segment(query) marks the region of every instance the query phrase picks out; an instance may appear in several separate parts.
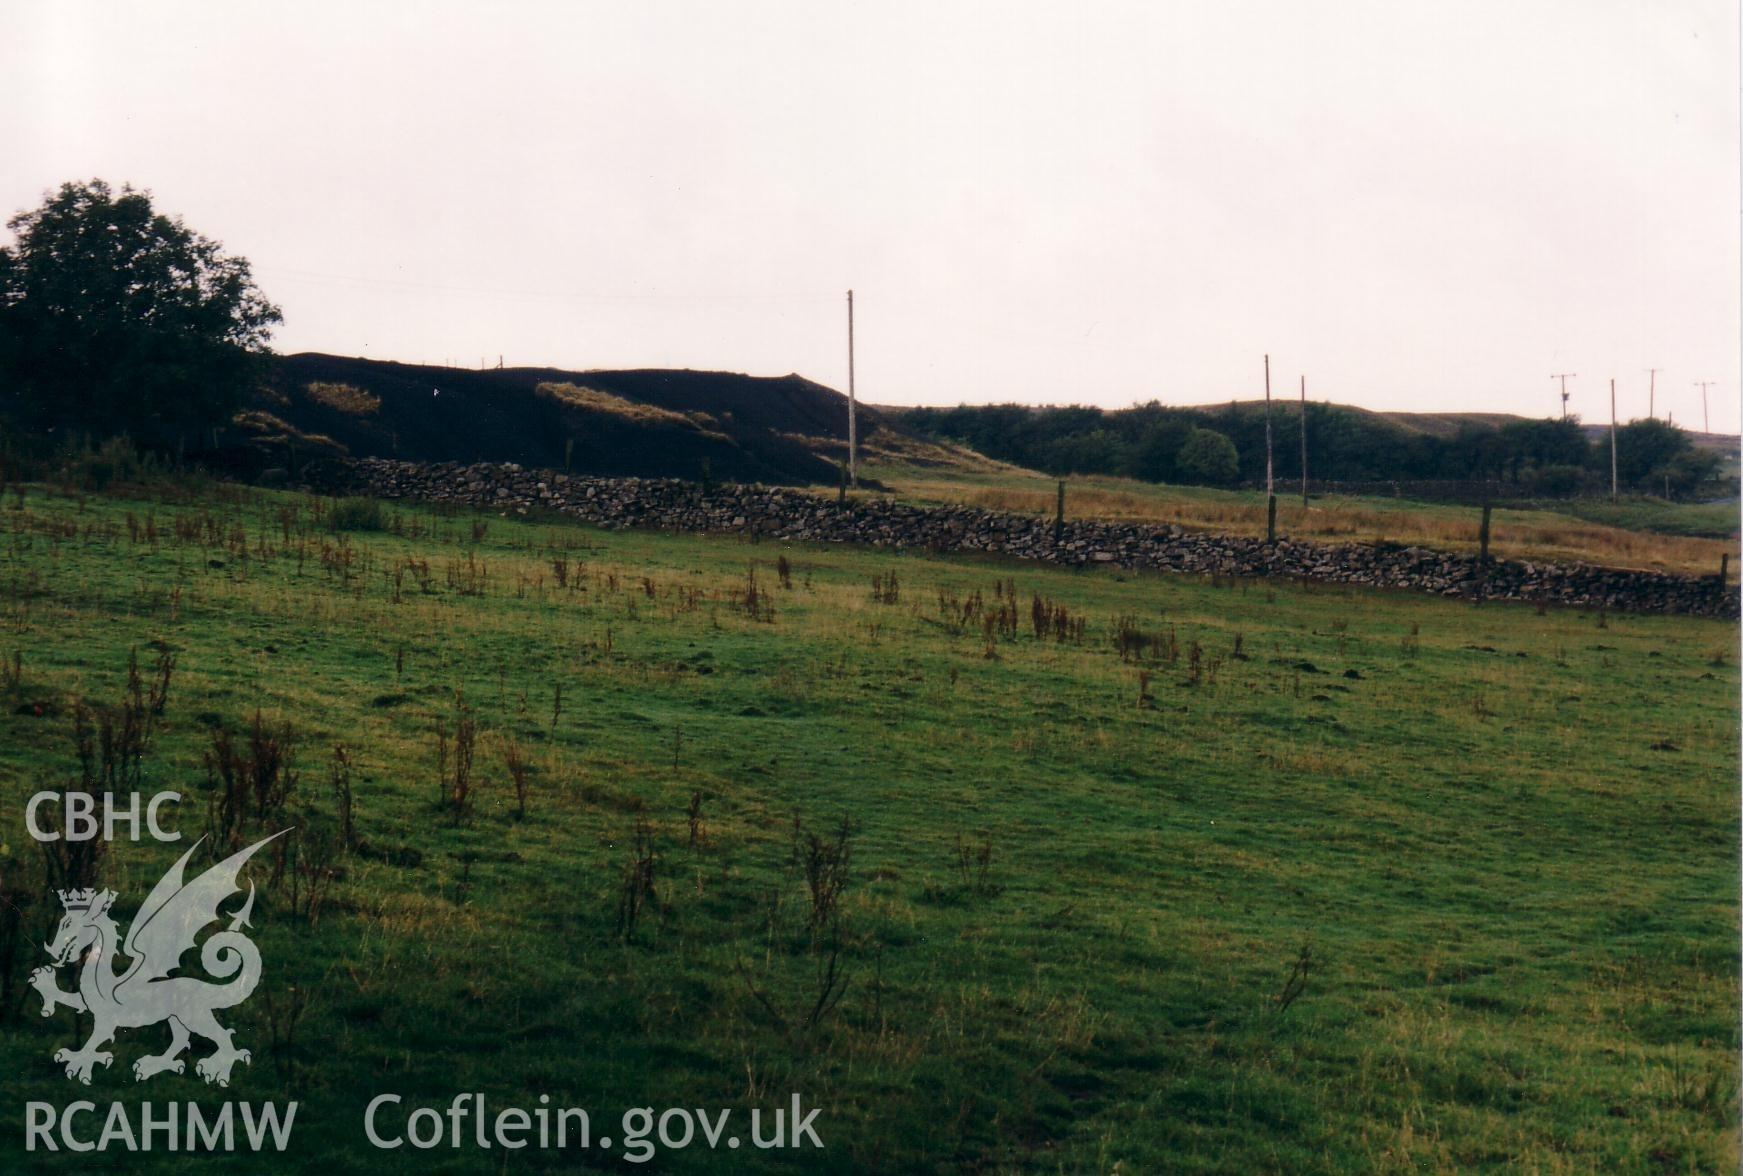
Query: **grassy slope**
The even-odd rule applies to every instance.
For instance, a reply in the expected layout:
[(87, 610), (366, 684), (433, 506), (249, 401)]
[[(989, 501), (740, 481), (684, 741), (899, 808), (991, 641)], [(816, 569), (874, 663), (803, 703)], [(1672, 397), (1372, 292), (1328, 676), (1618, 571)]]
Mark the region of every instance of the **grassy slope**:
[(1738, 533), (1739, 504), (1732, 500), (1700, 503), (1668, 503), (1660, 499), (1629, 499), (1614, 504), (1600, 499), (1569, 502), (1563, 508), (1566, 514), (1610, 526), (1667, 535), (1713, 536)]
[[(1631, 500), (1621, 504), (1571, 503), (1561, 510), (1496, 510), (1492, 519), (1491, 548), (1499, 557), (1590, 562), (1608, 566), (1716, 574), (1722, 552), (1731, 552), (1731, 575), (1738, 569), (1737, 504), (1673, 504), (1650, 500)], [(1304, 511), (1297, 497), (1282, 491), (1278, 497), (1278, 533), (1327, 542), (1383, 540), (1445, 549), (1476, 550), (1479, 514), (1476, 508), (1399, 499), (1333, 495), (1315, 496)], [(1167, 522), (1194, 528), (1255, 536), (1265, 533), (1266, 505), (1263, 493), (1156, 484), (1114, 477), (1074, 477), (1068, 480), (1067, 513), (1076, 517)], [(897, 462), (872, 462), (864, 473), (903, 497), (924, 502), (964, 502), (985, 507), (1051, 516), (1055, 508), (1056, 479), (1018, 467), (985, 465), (977, 468)], [(1730, 538), (1697, 537), (1730, 533)]]
[[(415, 846), (421, 866), (352, 858), (333, 910), (309, 928), (264, 894), (257, 918), (267, 981), (232, 1021), (255, 1055), (230, 1097), (302, 1097), (297, 1170), (353, 1170), (363, 1154), (360, 1105), (380, 1090), (441, 1102), (462, 1089), (528, 1104), (541, 1092), (615, 1116), (626, 1105), (769, 1106), (801, 1090), (840, 1169), (1392, 1170), (1511, 1163), (1545, 1172), (1735, 1166), (1738, 700), (1734, 624), (1472, 606), (1399, 594), (1210, 583), (489, 520), (393, 508), (400, 533), (347, 536), (351, 571), (302, 498), (229, 492), (186, 503), (63, 499), (38, 490), (0, 510), (0, 652), (21, 651), (23, 680), (0, 715), (0, 809), (12, 872), (39, 869), (21, 834), (22, 798), (73, 770), (67, 717), (31, 717), (29, 703), (119, 696), (129, 648), (164, 642), (180, 660), (147, 780), (196, 793), (207, 724), (264, 709), (301, 732), (304, 795), (327, 812), (326, 749), (343, 740), (357, 757), (361, 833), (378, 847)], [(803, 881), (790, 868), (793, 818), (824, 831), (846, 812), (857, 828), (845, 909), (852, 986), (811, 1032), (782, 1032), (750, 987), (788, 1011), (815, 993)], [(478, 813), (459, 827), (436, 814), (433, 724), (459, 690), (481, 725)], [(50, 1054), (73, 1037), (70, 1013), (41, 1022), (32, 1002), (0, 1038), (8, 1100), (72, 1097)], [(615, 934), (619, 886), (638, 807), (655, 826), (659, 902), (629, 945)], [(1022, 634), (994, 644), (940, 623), (939, 591), (992, 601), (1000, 578), (1016, 581)], [(198, 1083), (166, 1075), (136, 1087), (124, 1069), (159, 1036), (135, 1035), (89, 1093), (100, 1101), (199, 1097)], [(1179, 638), (1180, 659), (1142, 667), (1120, 661), (1108, 634), (1121, 613)], [(128, 912), (174, 852), (147, 844), (118, 851), (112, 879)], [(1035, 591), (1088, 619), (1083, 644), (1038, 642), (1027, 630)], [(372, 1171), (474, 1172), (498, 1160), (410, 1150), (369, 1154)], [(496, 738), (505, 733), (531, 749), (531, 814), (516, 821)], [(266, 997), (313, 992), (292, 1047), (272, 1048)], [(173, 519), (207, 516), (249, 549), (177, 540)], [(393, 599), (391, 571), (407, 556), (429, 561), (432, 591)], [(695, 1150), (663, 1156), (673, 1171), (784, 1160)], [(772, 624), (749, 619), (735, 603), (751, 566), (776, 607)], [(991, 848), (985, 886), (957, 869), (957, 837)], [(1298, 1001), (1276, 1004), (1304, 942), (1315, 962)], [(181, 1172), (171, 1157), (110, 1158), (114, 1171)], [(707, 838), (690, 848), (683, 812), (699, 789)], [(872, 603), (871, 576), (898, 575), (900, 603)], [(489, 568), (482, 595), (459, 593), (469, 557)], [(552, 558), (586, 563), (567, 590), (555, 586)], [(0, 1166), (15, 1166), (15, 1121), (0, 1130)], [(559, 1160), (526, 1152), (512, 1167), (544, 1171)], [(794, 586), (779, 588), (772, 564), (785, 552)], [(187, 804), (180, 827), (196, 836), (201, 808)], [(125, 514), (160, 538), (129, 540)], [(200, 1171), (257, 1171), (238, 1157)], [(1155, 707), (1136, 705), (1145, 671)]]

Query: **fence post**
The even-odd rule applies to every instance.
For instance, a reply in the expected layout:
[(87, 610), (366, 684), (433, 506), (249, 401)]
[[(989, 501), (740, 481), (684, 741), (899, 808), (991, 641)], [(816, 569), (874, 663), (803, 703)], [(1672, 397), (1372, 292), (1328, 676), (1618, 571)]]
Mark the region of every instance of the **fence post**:
[(1721, 563), (1718, 578), (1720, 586), (1724, 587), (1728, 581), (1728, 570), (1729, 552), (1721, 552)]
[(1066, 484), (1064, 479), (1060, 479), (1057, 484), (1056, 517), (1054, 523), (1054, 544), (1059, 544), (1062, 540), (1065, 506)]

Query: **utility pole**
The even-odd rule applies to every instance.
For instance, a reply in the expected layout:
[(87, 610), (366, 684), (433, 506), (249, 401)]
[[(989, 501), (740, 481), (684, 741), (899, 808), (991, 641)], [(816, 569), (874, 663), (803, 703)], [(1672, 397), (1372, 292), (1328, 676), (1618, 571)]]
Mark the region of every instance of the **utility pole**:
[(1271, 409), (1271, 385), (1268, 353), (1264, 358), (1265, 419), (1266, 463), (1266, 488), (1268, 496), (1274, 496), (1273, 461), (1273, 443)]
[(1656, 372), (1663, 369), (1648, 369), (1649, 375), (1649, 419), (1655, 419), (1655, 380)]
[(1615, 381), (1613, 377), (1610, 382), (1612, 409), (1612, 424), (1610, 433), (1612, 466), (1612, 503), (1618, 500), (1617, 426), (1617, 418), (1615, 388)]
[(1559, 373), (1553, 374), (1550, 378), (1559, 380), (1561, 388), (1562, 420), (1567, 418), (1567, 408), (1569, 397), (1566, 387), (1566, 380), (1571, 377), (1577, 376), (1577, 373)]
[(1273, 437), (1271, 409), (1271, 386), (1268, 353), (1264, 358), (1265, 388), (1265, 434), (1266, 456), (1267, 524), (1267, 543), (1275, 542), (1276, 497), (1274, 487)]
[(1304, 508), (1308, 505), (1308, 480), (1306, 416), (1305, 375), (1301, 375), (1300, 426), (1301, 472), (1301, 488), (1302, 504)]
[(850, 483), (857, 489), (857, 409), (855, 384), (853, 290), (847, 291), (849, 380), (848, 433), (848, 469)]
[(1702, 392), (1703, 414), (1703, 433), (1710, 432), (1710, 420), (1708, 414), (1708, 408), (1707, 389), (1712, 385), (1713, 381), (1699, 381), (1695, 382)]

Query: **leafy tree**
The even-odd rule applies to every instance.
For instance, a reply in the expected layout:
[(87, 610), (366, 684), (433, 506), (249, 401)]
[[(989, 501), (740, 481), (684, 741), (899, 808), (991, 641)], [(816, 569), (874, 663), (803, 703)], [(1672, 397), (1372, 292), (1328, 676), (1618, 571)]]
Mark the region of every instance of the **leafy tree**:
[(1088, 474), (1118, 470), (1125, 462), (1125, 450), (1116, 434), (1104, 428), (1095, 428), (1084, 432), (1072, 432), (1055, 440), (1050, 447), (1049, 458), (1042, 467), (1052, 472), (1069, 474), (1076, 473)]
[(1701, 483), (1717, 477), (1722, 463), (1717, 453), (1695, 447), (1691, 445), (1653, 473), (1668, 484), (1668, 488), (1673, 495), (1686, 495), (1694, 492)]
[(17, 241), (0, 249), (0, 410), (26, 427), (70, 426), (94, 434), (130, 433), (143, 440), (165, 441), (187, 429), (225, 420), (258, 370), (272, 325), (282, 321), (280, 310), (265, 299), (252, 280), (249, 263), (152, 208), (149, 193), (95, 181), (64, 184), (39, 207), (7, 221)]
[(1540, 471), (1552, 466), (1577, 465), (1584, 461), (1589, 447), (1577, 418), (1517, 420), (1503, 424), (1489, 446), (1491, 458), (1505, 470), (1505, 477), (1518, 483), (1526, 471)]
[[(1617, 463), (1619, 478), (1623, 485), (1639, 488), (1651, 493), (1668, 489), (1673, 495), (1691, 493), (1700, 483), (1715, 476), (1721, 463), (1717, 454), (1696, 447), (1688, 433), (1663, 421), (1650, 419), (1631, 421), (1617, 431)], [(1609, 439), (1605, 435), (1593, 445), (1594, 460), (1608, 475)]]
[(1174, 482), (1180, 479), (1177, 456), (1193, 428), (1188, 421), (1177, 416), (1169, 416), (1158, 420), (1147, 429), (1129, 456), (1129, 471), (1133, 477), (1154, 482)]
[[(1658, 483), (1680, 456), (1692, 449), (1692, 443), (1687, 434), (1676, 427), (1655, 419), (1632, 421), (1618, 429), (1616, 440), (1618, 473), (1622, 484), (1633, 485)], [(1600, 461), (1607, 468), (1609, 460), (1609, 440), (1607, 436), (1600, 439), (1595, 447)]]
[(1177, 456), (1177, 464), (1182, 477), (1191, 482), (1212, 485), (1225, 485), (1234, 482), (1239, 474), (1239, 461), (1235, 445), (1226, 436), (1214, 430), (1194, 427), (1188, 435)]

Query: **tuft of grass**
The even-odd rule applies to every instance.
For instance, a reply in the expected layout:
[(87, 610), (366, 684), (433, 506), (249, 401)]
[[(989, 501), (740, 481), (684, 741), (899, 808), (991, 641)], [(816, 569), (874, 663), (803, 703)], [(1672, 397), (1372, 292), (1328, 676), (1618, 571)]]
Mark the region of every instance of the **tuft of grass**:
[(362, 417), (374, 415), (379, 411), (381, 402), (379, 397), (361, 388), (346, 383), (324, 382), (310, 382), (303, 388), (304, 394), (309, 400), (348, 416)]
[(720, 441), (729, 441), (728, 437), (719, 427), (719, 422), (707, 412), (678, 412), (655, 405), (631, 400), (608, 392), (571, 383), (543, 382), (535, 387), (535, 394), (568, 408), (603, 414), (645, 425), (649, 424), (681, 427)]
[(328, 530), (335, 532), (375, 532), (385, 529), (385, 514), (379, 500), (367, 498), (345, 498), (333, 502), (326, 512)]

